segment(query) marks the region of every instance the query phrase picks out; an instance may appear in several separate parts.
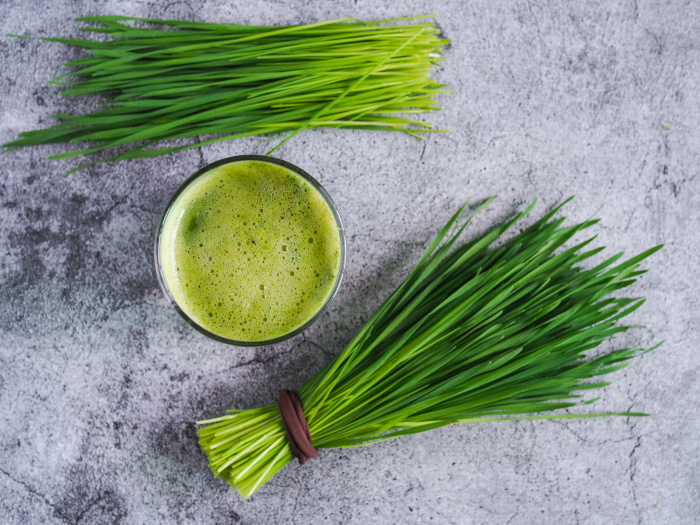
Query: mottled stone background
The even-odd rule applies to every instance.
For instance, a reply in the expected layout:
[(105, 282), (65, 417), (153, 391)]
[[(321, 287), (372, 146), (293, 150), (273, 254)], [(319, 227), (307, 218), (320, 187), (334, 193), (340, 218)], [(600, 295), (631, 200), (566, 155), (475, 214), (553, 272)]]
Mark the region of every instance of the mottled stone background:
[[(196, 168), (227, 155), (266, 152), (264, 139), (239, 140), (150, 160), (96, 166), (64, 178), (73, 161), (47, 161), (61, 146), (30, 149), (0, 156), (0, 523), (465, 523), (602, 523), (698, 523), (700, 519), (700, 384), (699, 329), (700, 4), (695, 1), (562, 2), (424, 1), (129, 1), (0, 1), (0, 32), (42, 36), (78, 35), (72, 17), (105, 14), (262, 24), (307, 23), (352, 15), (367, 19), (433, 12), (451, 44), (437, 76), (455, 91), (440, 100), (445, 110), (430, 117), (450, 134), (430, 136), (425, 143), (400, 134), (328, 130), (305, 132), (279, 150), (279, 156), (308, 170), (329, 190), (342, 213), (349, 236), (346, 279), (332, 309), (306, 334), (274, 347), (241, 349), (212, 342), (188, 327), (165, 301), (152, 270), (152, 241), (157, 219), (171, 192)], [(666, 344), (611, 377), (615, 382), (591, 410), (646, 411), (651, 417), (487, 424), (450, 427), (362, 449), (324, 451), (304, 468), (291, 464), (248, 501), (213, 477), (197, 444), (195, 420), (215, 416), (230, 407), (253, 407), (274, 402), (279, 387), (297, 388), (334, 357), (415, 262), (431, 236), (465, 199), (479, 201), (495, 193), (501, 198), (474, 222), (472, 236), (539, 196), (538, 215), (571, 194), (578, 196), (565, 210), (571, 219), (586, 219), (602, 205), (599, 243), (632, 253), (665, 242), (632, 292), (649, 298), (632, 322), (646, 326), (621, 337), (615, 345), (649, 346), (664, 339)], [(98, 101), (62, 98), (46, 81), (67, 70), (61, 64), (81, 53), (54, 43), (1, 37), (0, 42), (0, 143), (12, 140), (18, 132), (53, 124), (50, 114), (91, 109)]]

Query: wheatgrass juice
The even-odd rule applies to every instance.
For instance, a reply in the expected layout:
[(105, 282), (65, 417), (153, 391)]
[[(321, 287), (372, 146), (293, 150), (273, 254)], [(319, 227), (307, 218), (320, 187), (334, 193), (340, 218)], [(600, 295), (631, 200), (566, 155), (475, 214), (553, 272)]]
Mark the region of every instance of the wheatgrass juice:
[(171, 202), (162, 219), (156, 246), (156, 257), (161, 284), (186, 320), (206, 334), (231, 343), (251, 344), (276, 341), (298, 332), (317, 317), (335, 293), (341, 276), (344, 256), (344, 241), (340, 220), (332, 202), (320, 185), (301, 170), (276, 159), (249, 156), (226, 159), (201, 170), (183, 185)]

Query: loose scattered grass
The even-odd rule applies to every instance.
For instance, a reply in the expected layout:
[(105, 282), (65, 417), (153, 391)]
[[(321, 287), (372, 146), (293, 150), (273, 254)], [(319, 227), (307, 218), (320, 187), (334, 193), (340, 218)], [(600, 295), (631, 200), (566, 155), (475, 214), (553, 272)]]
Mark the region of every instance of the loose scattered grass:
[[(81, 17), (76, 21), (99, 25), (80, 29), (108, 36), (105, 40), (50, 38), (42, 39), (84, 48), (89, 55), (66, 63), (78, 69), (49, 83), (63, 87), (63, 96), (99, 95), (107, 101), (103, 108), (85, 115), (56, 114), (61, 123), (47, 129), (20, 133), (20, 138), (3, 146), (6, 152), (21, 147), (55, 143), (79, 143), (84, 147), (49, 157), (59, 159), (100, 154), (99, 162), (151, 157), (240, 137), (269, 134), (282, 137), (270, 154), (302, 130), (324, 127), (397, 131), (420, 137), (423, 133), (441, 131), (416, 116), (439, 109), (435, 106), (436, 94), (446, 91), (442, 85), (430, 79), (431, 68), (441, 60), (441, 48), (448, 43), (432, 23), (398, 24), (417, 17), (371, 22), (346, 19), (305, 25), (274, 27), (203, 23), (110, 16)], [(196, 136), (209, 137), (195, 144), (163, 147), (162, 142)]]

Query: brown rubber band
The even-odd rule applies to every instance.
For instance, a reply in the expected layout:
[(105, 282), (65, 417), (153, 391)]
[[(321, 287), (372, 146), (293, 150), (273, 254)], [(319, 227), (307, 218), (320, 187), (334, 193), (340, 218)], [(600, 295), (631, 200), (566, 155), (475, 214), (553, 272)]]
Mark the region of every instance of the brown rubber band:
[(303, 465), (308, 459), (315, 458), (319, 452), (313, 446), (309, 426), (304, 416), (302, 404), (296, 392), (286, 389), (282, 389), (279, 394), (278, 403), (278, 408), (293, 455), (299, 460), (299, 464)]

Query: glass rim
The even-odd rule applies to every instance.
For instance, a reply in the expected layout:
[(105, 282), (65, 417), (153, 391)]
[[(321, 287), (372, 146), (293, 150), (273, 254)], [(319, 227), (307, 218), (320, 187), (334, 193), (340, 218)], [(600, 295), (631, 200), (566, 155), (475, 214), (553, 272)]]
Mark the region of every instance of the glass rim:
[[(281, 159), (260, 155), (239, 155), (221, 159), (206, 165), (199, 169), (180, 184), (168, 201), (159, 219), (154, 242), (154, 259), (157, 278), (161, 289), (171, 304), (181, 317), (191, 326), (204, 335), (219, 342), (235, 346), (248, 347), (268, 346), (287, 340), (305, 331), (311, 326), (328, 310), (340, 287), (344, 274), (346, 259), (346, 239), (341, 217), (334, 202), (328, 193), (318, 181), (305, 171), (295, 165)], [(318, 191), (330, 208), (338, 228), (341, 250), (338, 274), (331, 292), (321, 307), (314, 315), (301, 325), (290, 332), (274, 338), (257, 341), (243, 341), (227, 338), (214, 333), (201, 326), (188, 315), (176, 302), (165, 281), (161, 267), (160, 248), (163, 227), (168, 214), (178, 197), (197, 179), (217, 167), (240, 161), (260, 161), (279, 165), (290, 170), (307, 181)]]

